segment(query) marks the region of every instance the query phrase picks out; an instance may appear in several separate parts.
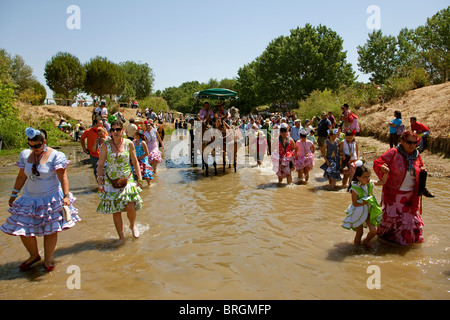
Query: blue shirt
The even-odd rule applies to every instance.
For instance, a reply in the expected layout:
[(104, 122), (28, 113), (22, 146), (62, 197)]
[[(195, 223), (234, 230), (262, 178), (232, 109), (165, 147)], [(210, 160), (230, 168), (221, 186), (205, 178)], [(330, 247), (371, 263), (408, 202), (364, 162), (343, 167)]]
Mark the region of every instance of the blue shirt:
[(303, 126), (299, 126), (298, 128), (295, 126), (293, 126), (291, 130), (291, 138), (295, 141), (301, 140), (300, 139), (300, 133), (303, 128), (301, 127)]
[(392, 134), (397, 133), (397, 128), (398, 127), (400, 126), (401, 126), (402, 122), (402, 119), (395, 118), (389, 122), (395, 124), (397, 127), (396, 127), (390, 127), (390, 129), (389, 133)]

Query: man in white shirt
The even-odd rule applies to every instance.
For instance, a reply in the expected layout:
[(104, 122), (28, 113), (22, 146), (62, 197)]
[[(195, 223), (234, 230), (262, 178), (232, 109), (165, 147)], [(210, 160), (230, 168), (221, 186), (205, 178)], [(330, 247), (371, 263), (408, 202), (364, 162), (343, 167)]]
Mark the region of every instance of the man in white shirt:
[(126, 127), (125, 131), (128, 138), (129, 139), (132, 141), (134, 140), (134, 135), (138, 128), (137, 127), (134, 122), (135, 122), (133, 118), (130, 118), (129, 120), (130, 124)]

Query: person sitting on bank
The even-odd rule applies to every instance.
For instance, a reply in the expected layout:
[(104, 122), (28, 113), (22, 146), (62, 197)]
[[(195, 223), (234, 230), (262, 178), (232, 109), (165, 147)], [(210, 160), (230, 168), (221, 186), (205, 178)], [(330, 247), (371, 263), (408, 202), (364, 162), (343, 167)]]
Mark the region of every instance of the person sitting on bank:
[(414, 116), (410, 118), (411, 130), (417, 134), (420, 138), (420, 143), (419, 141), (418, 148), (419, 152), (423, 152), (427, 146), (427, 139), (430, 133), (430, 129), (422, 123), (418, 122), (416, 117)]

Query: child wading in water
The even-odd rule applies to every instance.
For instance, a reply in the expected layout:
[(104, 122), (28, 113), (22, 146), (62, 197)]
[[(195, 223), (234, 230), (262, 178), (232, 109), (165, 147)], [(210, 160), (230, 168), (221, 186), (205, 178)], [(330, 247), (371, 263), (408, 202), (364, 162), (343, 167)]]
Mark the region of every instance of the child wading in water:
[(356, 231), (354, 243), (359, 245), (363, 234), (363, 230), (365, 223), (370, 230), (362, 244), (368, 246), (373, 237), (377, 234), (377, 229), (376, 227), (380, 225), (382, 217), (382, 211), (373, 193), (373, 187), (384, 185), (387, 181), (389, 170), (387, 166), (383, 165), (381, 168), (383, 175), (382, 179), (378, 182), (374, 182), (370, 180), (371, 171), (366, 167), (362, 166), (357, 167), (351, 183), (348, 189), (351, 193), (352, 197), (352, 202), (345, 212), (347, 215), (343, 222), (342, 227)]
[(294, 155), (294, 165), (298, 173), (298, 178), (303, 181), (303, 174), (305, 177), (305, 182), (308, 182), (309, 178), (309, 172), (313, 169), (315, 162), (314, 154), (315, 148), (313, 142), (307, 140), (307, 132), (303, 130), (300, 133), (300, 139), (296, 143), (296, 147)]

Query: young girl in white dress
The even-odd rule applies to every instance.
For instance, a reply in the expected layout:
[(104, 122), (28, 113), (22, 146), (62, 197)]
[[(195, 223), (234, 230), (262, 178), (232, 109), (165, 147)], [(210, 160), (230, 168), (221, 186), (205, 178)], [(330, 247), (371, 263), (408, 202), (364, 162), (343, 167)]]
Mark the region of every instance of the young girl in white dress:
[(358, 166), (355, 171), (354, 177), (348, 189), (352, 197), (352, 202), (346, 210), (346, 216), (341, 227), (357, 231), (353, 242), (358, 245), (361, 244), (361, 240), (363, 233), (363, 228), (367, 226), (369, 228), (369, 232), (362, 243), (364, 245), (369, 246), (371, 240), (377, 233), (377, 229), (376, 227), (380, 225), (382, 217), (382, 211), (373, 193), (374, 186), (380, 186), (385, 184), (387, 180), (389, 171), (387, 166), (382, 167), (383, 176), (381, 180), (377, 182), (370, 181), (371, 172), (366, 166)]

